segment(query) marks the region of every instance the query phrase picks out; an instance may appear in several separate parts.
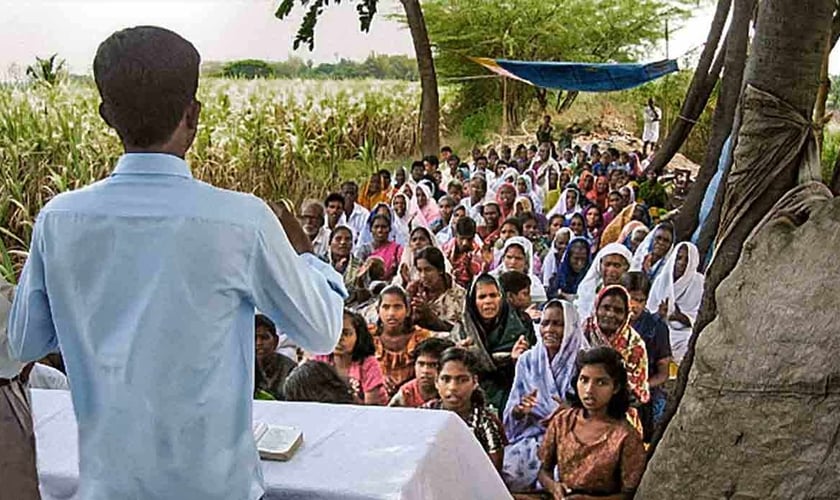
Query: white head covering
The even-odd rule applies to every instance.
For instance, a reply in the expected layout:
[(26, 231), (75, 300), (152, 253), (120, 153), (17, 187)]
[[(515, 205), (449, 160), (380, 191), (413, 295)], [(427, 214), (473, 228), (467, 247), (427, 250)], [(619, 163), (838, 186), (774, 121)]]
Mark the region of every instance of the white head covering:
[[(698, 248), (691, 242), (681, 242), (672, 251), (663, 268), (654, 281), (648, 298), (647, 309), (651, 312), (656, 313), (661, 303), (668, 299), (668, 313), (669, 317), (675, 310), (675, 305), (691, 321), (691, 325), (685, 325), (676, 321), (668, 321), (671, 334), (671, 344), (674, 357), (677, 362), (681, 361), (687, 349), (687, 344), (702, 301), (704, 285), (704, 276), (697, 271), (700, 262)], [(684, 274), (678, 279), (674, 281), (674, 269), (680, 248), (686, 248), (688, 253), (688, 262)]]
[(578, 287), (578, 296), (575, 303), (581, 318), (587, 318), (591, 315), (597, 293), (603, 284), (603, 277), (601, 271), (601, 263), (606, 256), (613, 255), (620, 255), (626, 259), (629, 265), (632, 262), (633, 256), (629, 250), (621, 243), (610, 243), (600, 250), (593, 260), (592, 264)]
[(493, 190), (498, 190), (501, 186), (507, 182), (510, 182), (511, 184), (515, 184), (515, 182), (519, 176), (519, 172), (516, 168), (510, 167), (505, 169), (501, 176), (498, 177), (493, 185)]
[[(569, 187), (563, 190), (554, 206), (546, 215), (547, 218), (550, 218), (556, 214), (567, 216), (573, 213), (582, 211), (582, 208), (580, 202), (583, 195), (580, 190)], [(567, 196), (570, 191), (577, 193), (577, 198), (574, 206), (571, 210), (567, 208)]]
[(491, 274), (497, 277), (503, 273), (512, 270), (505, 267), (504, 256), (510, 246), (515, 245), (521, 247), (524, 251), (527, 262), (527, 273), (531, 281), (531, 298), (533, 303), (544, 303), (547, 299), (547, 295), (540, 279), (534, 273), (535, 260), (533, 254), (533, 247), (531, 241), (524, 237), (520, 236), (514, 236), (506, 240), (501, 251), (501, 263)]
[(555, 246), (556, 240), (563, 234), (567, 234), (569, 243), (575, 236), (569, 227), (563, 227), (558, 230), (553, 241), (552, 240), (550, 249), (543, 262), (542, 271), (542, 281), (545, 287), (549, 287), (549, 282), (556, 270), (558, 253)]
[[(631, 263), (631, 270), (636, 271), (642, 271), (644, 260), (652, 251), (656, 231), (665, 225), (659, 224), (651, 230), (635, 250)], [(662, 271), (668, 259), (673, 252), (674, 246), (672, 241), (671, 247), (666, 254), (654, 267), (652, 271), (652, 280), (656, 278)]]

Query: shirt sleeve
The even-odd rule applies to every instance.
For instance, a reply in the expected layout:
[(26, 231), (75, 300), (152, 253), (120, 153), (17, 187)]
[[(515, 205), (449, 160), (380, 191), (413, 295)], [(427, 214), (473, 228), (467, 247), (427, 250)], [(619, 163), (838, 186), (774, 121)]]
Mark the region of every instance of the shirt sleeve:
[(646, 455), (642, 441), (637, 432), (628, 426), (627, 435), (623, 441), (621, 449), (620, 464), (620, 468), (621, 488), (623, 493), (634, 493), (638, 487), (645, 469)]
[(256, 307), (274, 321), (278, 327), (302, 348), (314, 354), (326, 354), (332, 352), (339, 339), (342, 326), (343, 302), (347, 295), (342, 276), (333, 270), (331, 266), (311, 254), (297, 255), (275, 215), (264, 204), (261, 224), (258, 231), (253, 254), (250, 277), (252, 298)]
[(378, 387), (384, 387), (384, 380), (380, 366), (375, 356), (369, 356), (362, 362), (361, 371), (361, 380), (362, 388), (365, 393), (375, 390)]
[(9, 318), (8, 329), (9, 353), (12, 357), (24, 362), (34, 361), (58, 350), (58, 342), (46, 288), (43, 255), (43, 237), (41, 231), (41, 219), (35, 222), (29, 255), (20, 278)]

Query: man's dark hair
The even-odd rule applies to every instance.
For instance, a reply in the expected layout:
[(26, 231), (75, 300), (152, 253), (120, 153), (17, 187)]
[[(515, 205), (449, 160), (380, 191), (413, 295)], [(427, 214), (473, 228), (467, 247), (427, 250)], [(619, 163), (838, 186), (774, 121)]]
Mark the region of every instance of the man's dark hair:
[(391, 172), (389, 170), (385, 169), (380, 169), (377, 173), (381, 176), (386, 176), (390, 179), (392, 176)]
[(522, 236), (523, 232), (523, 227), (522, 223), (519, 218), (513, 217), (509, 217), (503, 221), (498, 227), (501, 227), (507, 224), (513, 225), (517, 229), (517, 233)]
[(526, 274), (518, 271), (508, 271), (501, 274), (499, 278), (502, 288), (506, 295), (518, 293), (525, 289), (530, 289), (531, 285), (530, 277)]
[(416, 168), (425, 168), (422, 160), (417, 160), (413, 161), (411, 166), (411, 170), (413, 170)]
[(326, 198), (324, 202), (324, 207), (328, 206), (331, 202), (338, 202), (342, 204), (343, 205), (345, 201), (344, 196), (339, 193), (334, 192), (329, 194)]
[(423, 158), (423, 162), (427, 162), (432, 165), (437, 166), (439, 165), (439, 160), (437, 156), (433, 155), (428, 155)]
[(271, 334), (275, 337), (279, 337), (276, 328), (276, 327), (272, 320), (263, 314), (255, 314), (255, 329), (262, 327), (268, 329)]
[(579, 352), (575, 364), (575, 370), (571, 386), (566, 399), (573, 408), (585, 408), (576, 389), (578, 379), (584, 366), (597, 364), (602, 365), (607, 373), (613, 381), (618, 391), (612, 397), (607, 408), (608, 415), (617, 420), (623, 420), (630, 406), (631, 396), (628, 381), (627, 373), (621, 354), (609, 347), (602, 346)]
[(530, 221), (534, 221), (538, 223), (539, 225), (539, 221), (533, 213), (529, 211), (530, 212), (525, 212), (519, 215), (518, 218), (520, 221), (523, 227), (526, 223)]
[(181, 121), (187, 106), (194, 101), (198, 85), (200, 57), (193, 44), (171, 31), (154, 26), (140, 26), (115, 32), (99, 45), (93, 64), (94, 78), (102, 101), (100, 113), (108, 124), (117, 131), (124, 144), (143, 148), (163, 143), (169, 140)]
[(475, 159), (476, 163), (481, 160), (484, 160), (486, 162), (488, 161), (487, 157), (483, 155), (479, 156)]
[(342, 190), (346, 187), (353, 187), (357, 192), (358, 190), (358, 185), (355, 181), (351, 180), (350, 180), (343, 182), (341, 185)]
[(351, 361), (363, 362), (366, 358), (375, 354), (375, 346), (365, 320), (363, 316), (349, 309), (344, 309), (344, 316), (350, 318), (352, 324), (356, 334), (356, 343), (352, 351), (351, 356)]
[(297, 401), (342, 404), (352, 404), (354, 400), (351, 388), (337, 372), (333, 366), (320, 361), (310, 360), (293, 369), (284, 382), (284, 393), (287, 401)]
[(456, 222), (455, 229), (455, 234), (459, 237), (468, 237), (472, 238), (475, 236), (477, 229), (475, 221), (469, 217), (462, 217)]
[(650, 280), (644, 272), (634, 271), (623, 273), (620, 284), (630, 293), (635, 292), (642, 292), (647, 297), (649, 294), (651, 286)]
[(451, 161), (460, 166), (461, 162), (460, 158), (458, 155), (452, 154), (448, 160), (446, 161), (449, 162)]
[(422, 341), (414, 349), (411, 354), (413, 363), (421, 356), (428, 356), (440, 359), (440, 358), (445, 350), (455, 345), (451, 340), (433, 337)]
[(449, 146), (443, 146), (440, 151), (442, 153), (446, 152), (451, 153), (453, 152), (452, 148)]

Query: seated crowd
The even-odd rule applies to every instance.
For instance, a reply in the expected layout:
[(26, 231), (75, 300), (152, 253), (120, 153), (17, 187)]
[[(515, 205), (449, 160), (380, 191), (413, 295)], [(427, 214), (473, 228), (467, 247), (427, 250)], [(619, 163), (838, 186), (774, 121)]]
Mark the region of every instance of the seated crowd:
[(298, 216), (321, 257), (343, 276), (348, 293), (341, 340), (331, 355), (292, 354), (293, 360), (276, 353), (279, 338), (267, 318), (257, 315), (257, 396), (281, 399), (440, 409), (456, 412), (469, 426), (512, 492), (543, 491), (559, 499), (574, 495), (622, 498), (633, 494), (644, 469), (646, 444), (665, 411), (665, 384), (672, 368), (682, 360), (703, 293), (697, 248), (691, 242), (676, 242), (674, 228), (659, 216), (673, 207), (669, 192), (638, 154), (578, 145), (556, 156), (551, 141), (530, 147), (473, 150), (471, 162), (464, 162), (448, 148), (396, 171), (378, 170), (361, 186), (349, 180), (323, 200), (305, 200)]
[(449, 147), (397, 171), (378, 170), (361, 186), (350, 180), (321, 200), (305, 200), (297, 214), (318, 255), (342, 275), (348, 292), (340, 341), (331, 354), (314, 356), (291, 345), (266, 315), (255, 315), (255, 399), (265, 399), (409, 407), (453, 411), (465, 421), (512, 492), (543, 492), (555, 498), (585, 497), (625, 498), (633, 495), (645, 467), (645, 447), (664, 412), (666, 395), (662, 387), (685, 354), (704, 288), (697, 248), (690, 242), (676, 242), (674, 228), (659, 216), (674, 207), (669, 192), (638, 154), (593, 145), (569, 148), (557, 155), (550, 139), (536, 146), (471, 151), (471, 161), (463, 162)]

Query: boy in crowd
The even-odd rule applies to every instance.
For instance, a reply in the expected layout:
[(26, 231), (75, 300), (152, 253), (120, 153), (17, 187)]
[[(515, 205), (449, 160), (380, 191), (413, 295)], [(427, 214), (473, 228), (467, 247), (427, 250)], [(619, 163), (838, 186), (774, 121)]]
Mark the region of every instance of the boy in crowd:
[(528, 275), (518, 271), (508, 271), (503, 273), (499, 276), (499, 280), (510, 308), (519, 318), (523, 325), (530, 325), (533, 327), (535, 318), (532, 314), (538, 315), (536, 308), (532, 307), (531, 286), (531, 280)]
[(412, 354), (414, 363), (415, 377), (400, 388), (390, 401), (389, 406), (396, 407), (408, 407), (417, 408), (439, 396), (435, 384), (439, 369), (439, 361), (443, 351), (455, 345), (449, 340), (437, 338), (429, 338), (419, 343)]
[(666, 395), (662, 386), (669, 378), (669, 368), (672, 358), (668, 325), (656, 314), (652, 314), (645, 309), (651, 284), (649, 279), (643, 272), (633, 271), (626, 273), (622, 276), (621, 283), (628, 292), (631, 299), (631, 325), (639, 334), (643, 338), (648, 356), (648, 381), (651, 393), (651, 400), (641, 407), (641, 418), (644, 430), (644, 442), (650, 442), (654, 428), (661, 418), (664, 412), (666, 400)]

